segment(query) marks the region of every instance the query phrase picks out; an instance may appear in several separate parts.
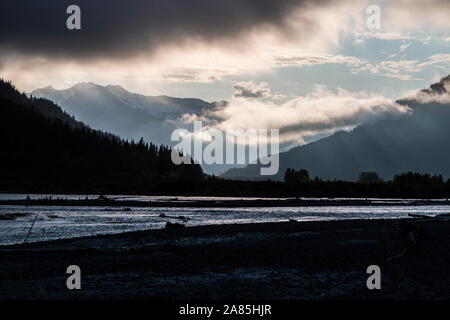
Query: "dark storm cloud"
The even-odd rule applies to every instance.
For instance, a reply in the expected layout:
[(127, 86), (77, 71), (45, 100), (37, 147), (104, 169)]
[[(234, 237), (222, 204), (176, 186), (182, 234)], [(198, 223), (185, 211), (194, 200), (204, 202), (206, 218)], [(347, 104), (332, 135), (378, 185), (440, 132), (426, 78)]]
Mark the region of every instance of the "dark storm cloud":
[[(138, 0), (128, 1), (110, 0), (106, 1), (82, 0), (43, 0), (37, 1), (13, 0), (15, 1), (0, 1), (0, 52), (18, 53), (28, 55), (41, 55), (51, 57), (86, 59), (106, 56), (111, 57), (124, 57), (140, 53), (148, 53), (157, 48), (166, 44), (182, 43), (186, 38), (194, 38), (206, 42), (232, 39), (258, 26), (269, 25), (281, 28), (285, 27), (285, 18), (297, 6), (317, 6), (318, 1), (306, 0)], [(82, 30), (70, 31), (66, 28), (66, 8), (73, 3), (81, 7)], [(318, 2), (329, 2), (324, 0)]]

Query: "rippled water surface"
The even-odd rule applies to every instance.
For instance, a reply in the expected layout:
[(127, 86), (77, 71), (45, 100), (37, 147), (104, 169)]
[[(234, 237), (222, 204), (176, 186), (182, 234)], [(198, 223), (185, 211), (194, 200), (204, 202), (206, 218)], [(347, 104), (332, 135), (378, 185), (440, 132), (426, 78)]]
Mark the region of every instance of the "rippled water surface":
[[(187, 226), (221, 224), (286, 221), (290, 218), (300, 221), (316, 221), (354, 219), (379, 219), (406, 218), (410, 213), (433, 216), (450, 212), (450, 207), (444, 205), (422, 206), (393, 206), (387, 206), (293, 207), (248, 208), (143, 208), (132, 207), (130, 212), (124, 208), (94, 207), (0, 206), (0, 244), (7, 244), (22, 243), (30, 229), (31, 225), (35, 222), (28, 239), (28, 242), (85, 236), (91, 235), (164, 228), (166, 222), (174, 222), (183, 223)], [(129, 199), (146, 201), (150, 200), (165, 199), (174, 197), (116, 197), (122, 199)], [(23, 199), (25, 195), (0, 195), (0, 199)], [(76, 199), (83, 198), (86, 196), (53, 196), (63, 198)], [(40, 198), (44, 195), (29, 196), (33, 198)], [(180, 215), (188, 219), (180, 220)], [(15, 215), (18, 213), (26, 213), (26, 215)], [(214, 199), (205, 197), (196, 199)]]

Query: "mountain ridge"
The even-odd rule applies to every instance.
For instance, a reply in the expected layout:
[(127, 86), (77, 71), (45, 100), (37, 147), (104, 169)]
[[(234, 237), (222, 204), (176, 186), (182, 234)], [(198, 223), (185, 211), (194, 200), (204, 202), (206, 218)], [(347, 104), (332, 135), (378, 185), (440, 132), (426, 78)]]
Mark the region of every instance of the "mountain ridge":
[(172, 131), (177, 128), (175, 124), (180, 117), (187, 113), (196, 115), (200, 115), (204, 109), (214, 109), (215, 105), (197, 98), (176, 98), (165, 96), (147, 96), (130, 92), (120, 86), (114, 85), (101, 86), (92, 82), (81, 82), (67, 89), (59, 90), (47, 87), (34, 90), (31, 95), (35, 97), (44, 97), (55, 102), (62, 107), (64, 111), (92, 127), (111, 132), (124, 138), (137, 140), (142, 137), (157, 144), (171, 144), (170, 137)]
[[(395, 174), (410, 171), (429, 173), (442, 174), (446, 177), (450, 177), (450, 152), (446, 150), (450, 143), (450, 105), (443, 97), (447, 98), (448, 92), (445, 88), (450, 82), (450, 75), (420, 92), (417, 96), (399, 100), (398, 103), (405, 104), (411, 107), (412, 113), (359, 126), (349, 132), (341, 131), (327, 137), (302, 146), (295, 147), (286, 152), (280, 154), (280, 171), (275, 177), (262, 177), (258, 175), (260, 165), (250, 165), (245, 168), (232, 168), (220, 176), (224, 178), (233, 179), (266, 179), (283, 180), (285, 171), (289, 168), (308, 170), (311, 176), (329, 180), (340, 180), (355, 181), (360, 173), (364, 171), (375, 171), (384, 179), (391, 179)], [(420, 93), (426, 95), (423, 103)]]
[[(182, 119), (186, 115), (199, 117), (206, 112), (220, 108), (220, 103), (211, 103), (195, 98), (177, 98), (164, 95), (156, 96), (146, 96), (128, 91), (120, 86), (114, 85), (103, 86), (90, 82), (81, 82), (67, 89), (59, 90), (47, 87), (35, 90), (30, 94), (36, 97), (44, 97), (61, 106), (63, 110), (91, 127), (110, 132), (125, 139), (138, 141), (141, 137), (158, 145), (162, 144), (174, 147), (177, 142), (171, 141), (172, 132), (177, 129), (184, 128), (193, 131)], [(209, 173), (218, 174), (226, 170), (222, 165), (204, 165), (203, 169)]]
[(143, 190), (150, 190), (160, 183), (174, 181), (186, 181), (190, 179), (203, 179), (203, 173), (199, 165), (175, 165), (171, 160), (171, 149), (165, 146), (157, 146), (142, 139), (138, 142), (128, 141), (107, 132), (92, 129), (65, 113), (54, 103), (46, 99), (30, 97), (16, 90), (11, 83), (0, 80), (0, 155), (2, 162), (0, 169), (0, 191), (25, 190), (39, 192), (43, 191), (60, 192), (103, 192)]

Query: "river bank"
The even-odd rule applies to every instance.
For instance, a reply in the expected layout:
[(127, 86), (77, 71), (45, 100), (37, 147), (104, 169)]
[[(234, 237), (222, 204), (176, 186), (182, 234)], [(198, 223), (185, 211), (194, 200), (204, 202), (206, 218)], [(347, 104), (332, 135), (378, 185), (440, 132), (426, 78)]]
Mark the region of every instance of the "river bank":
[[(295, 222), (208, 226), (155, 230), (0, 247), (0, 299), (226, 299), (448, 299), (450, 295), (448, 268), (450, 260), (450, 221), (446, 219), (407, 219), (415, 225), (420, 225), (426, 232), (426, 238), (420, 241), (416, 251), (387, 263), (388, 258), (402, 252), (407, 242), (399, 228), (401, 220), (365, 220), (314, 222)], [(382, 273), (382, 290), (369, 291), (366, 286), (366, 270), (369, 265), (379, 265)], [(79, 265), (82, 273), (82, 290), (67, 290), (66, 285), (66, 268), (70, 265)]]
[(95, 198), (77, 199), (78, 200), (61, 198), (57, 199), (49, 198), (33, 199), (0, 200), (0, 206), (66, 206), (81, 207), (85, 206), (96, 207), (101, 207), (105, 206), (114, 207), (169, 207), (180, 208), (187, 207), (210, 208), (234, 208), (257, 207), (309, 207), (332, 206), (384, 206), (388, 205), (397, 206), (417, 206), (448, 205), (450, 209), (450, 201), (447, 199), (367, 199), (362, 198), (358, 199), (326, 198), (296, 198), (262, 199), (253, 198), (212, 200), (200, 199), (202, 200), (172, 198), (160, 200), (118, 200), (103, 196)]

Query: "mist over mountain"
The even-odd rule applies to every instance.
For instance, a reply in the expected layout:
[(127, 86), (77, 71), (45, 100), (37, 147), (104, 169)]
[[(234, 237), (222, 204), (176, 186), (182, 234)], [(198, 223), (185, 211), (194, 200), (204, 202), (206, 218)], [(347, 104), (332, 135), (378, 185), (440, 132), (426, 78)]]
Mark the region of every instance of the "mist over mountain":
[[(388, 116), (377, 122), (360, 125), (351, 132), (342, 131), (328, 137), (292, 149), (280, 154), (280, 170), (278, 175), (273, 177), (260, 177), (260, 165), (250, 165), (244, 168), (234, 168), (230, 165), (201, 165), (206, 173), (218, 174), (233, 179), (271, 179), (282, 180), (287, 168), (307, 169), (312, 177), (316, 176), (323, 179), (356, 180), (361, 171), (375, 171), (384, 179), (390, 179), (398, 172), (412, 171), (441, 174), (450, 178), (450, 170), (446, 164), (450, 159), (450, 152), (445, 151), (449, 144), (450, 130), (447, 124), (450, 119), (450, 76), (447, 77), (410, 97), (401, 98), (397, 103), (409, 107), (411, 111), (402, 115)], [(61, 105), (64, 111), (92, 127), (111, 132), (123, 138), (138, 140), (142, 137), (146, 140), (158, 144), (175, 145), (170, 139), (173, 130), (185, 126), (186, 122), (180, 120), (186, 115), (200, 118), (205, 115), (210, 114), (219, 107), (217, 103), (209, 103), (199, 99), (186, 99), (163, 96), (151, 97), (132, 93), (119, 86), (101, 86), (90, 82), (78, 84), (68, 89), (59, 90), (49, 87), (38, 89), (32, 92), (33, 97), (45, 97)], [(191, 127), (186, 128), (192, 132)]]
[(390, 179), (396, 174), (409, 171), (434, 174), (441, 174), (445, 177), (450, 177), (450, 94), (450, 76), (446, 76), (438, 83), (432, 85), (428, 88), (418, 92), (413, 96), (401, 99), (397, 103), (410, 107), (410, 113), (359, 126), (350, 132), (338, 132), (331, 136), (290, 150), (280, 154), (280, 169), (278, 175), (273, 177), (265, 177), (259, 176), (259, 165), (251, 165), (241, 169), (230, 169), (221, 176), (233, 179), (269, 179), (282, 180), (285, 172), (289, 168), (308, 170), (311, 177), (355, 181), (361, 172), (377, 172), (382, 179)]
[(171, 160), (171, 149), (165, 146), (160, 146), (140, 140), (139, 142), (129, 142), (109, 133), (89, 128), (64, 112), (52, 102), (43, 98), (30, 98), (16, 90), (11, 83), (0, 80), (0, 155), (2, 162), (0, 169), (0, 191), (29, 190), (37, 192), (47, 190), (61, 192), (87, 191), (102, 192), (145, 190), (158, 187), (157, 183), (171, 181), (181, 182), (203, 178), (203, 173), (199, 165), (175, 165)]
[[(177, 143), (170, 140), (172, 132), (176, 129), (183, 128), (192, 131), (192, 126), (186, 128), (186, 123), (182, 120), (182, 116), (199, 117), (217, 108), (219, 103), (209, 103), (199, 99), (191, 98), (177, 98), (165, 96), (148, 96), (132, 93), (119, 86), (102, 86), (88, 81), (88, 83), (79, 83), (68, 89), (58, 90), (50, 86), (35, 90), (30, 94), (34, 97), (43, 97), (55, 102), (67, 113), (93, 128), (113, 133), (125, 139), (138, 141), (142, 138), (157, 145), (163, 144), (173, 146)], [(202, 165), (206, 173), (219, 174), (233, 166), (228, 165)]]
[(187, 113), (200, 115), (204, 109), (213, 109), (214, 105), (199, 99), (190, 99), (174, 98), (166, 96), (146, 96), (129, 92), (121, 87), (112, 85), (102, 86), (90, 82), (88, 83), (80, 83), (70, 88), (63, 90), (57, 90), (52, 87), (47, 87), (35, 90), (31, 94), (35, 97), (44, 97), (53, 101), (62, 107), (62, 109), (76, 118), (94, 128), (111, 132), (124, 138), (138, 140), (142, 137), (147, 141), (151, 141), (156, 144), (171, 144), (170, 135), (176, 126), (177, 119)]

